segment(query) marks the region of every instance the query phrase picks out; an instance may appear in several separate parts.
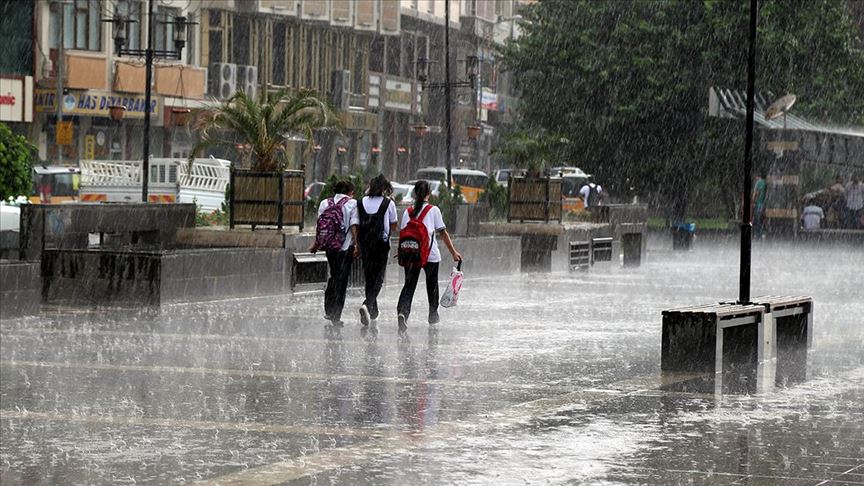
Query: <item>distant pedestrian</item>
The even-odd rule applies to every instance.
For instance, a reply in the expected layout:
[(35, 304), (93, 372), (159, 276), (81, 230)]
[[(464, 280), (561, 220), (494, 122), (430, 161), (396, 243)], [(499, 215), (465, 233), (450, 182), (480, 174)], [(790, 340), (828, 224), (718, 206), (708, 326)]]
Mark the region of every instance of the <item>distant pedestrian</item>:
[(366, 195), (358, 206), (359, 223), (358, 230), (358, 239), (360, 251), (362, 258), (365, 281), (365, 299), (359, 310), (361, 325), (366, 326), (378, 318), (379, 312), (377, 299), (383, 284), (390, 247), (389, 241), (391, 233), (397, 230), (397, 215), (395, 203), (389, 197), (392, 192), (392, 185), (382, 173), (371, 180)]
[(849, 229), (862, 229), (862, 216), (864, 216), (864, 182), (862, 182), (860, 173), (855, 173), (852, 178), (851, 182), (845, 187), (846, 205), (846, 223), (845, 227)]
[(821, 223), (825, 216), (822, 208), (814, 203), (812, 202), (804, 208), (801, 217), (802, 225), (805, 230), (812, 230), (821, 228)]
[[(436, 235), (440, 235), (455, 261), (462, 261), (462, 255), (456, 250), (448, 233), (439, 208), (428, 203), (430, 195), (430, 185), (426, 180), (416, 182), (414, 189), (414, 205), (405, 210), (401, 221), (400, 242), (400, 264), (404, 264), (403, 253), (407, 233), (414, 233), (415, 224), (409, 225), (409, 220), (415, 219), (425, 227), (426, 243), (420, 242), (414, 246), (419, 258), (414, 265), (405, 264), (405, 279), (397, 307), (399, 331), (406, 330), (414, 294), (418, 281), (421, 268), (424, 269), (429, 307), (428, 324), (437, 324), (440, 320), (438, 309), (439, 302), (438, 273), (441, 257)], [(428, 251), (428, 255), (419, 256), (424, 250)]]
[(753, 213), (752, 217), (753, 231), (753, 238), (764, 238), (764, 216), (767, 190), (766, 173), (764, 170), (756, 175), (752, 195)]
[(846, 210), (846, 206), (845, 189), (842, 176), (837, 175), (835, 179), (835, 184), (829, 187), (828, 194), (830, 198), (829, 205), (827, 209), (826, 219), (827, 227), (840, 227), (844, 221)]
[(593, 181), (593, 178), (589, 177), (584, 185), (580, 189), (579, 193), (582, 197), (583, 203), (585, 209), (601, 205), (601, 201), (603, 194), (603, 190), (601, 186)]
[(310, 252), (325, 251), (329, 267), (329, 277), (324, 297), (325, 318), (335, 326), (342, 326), (341, 316), (344, 306), (347, 284), (352, 261), (360, 255), (356, 245), (358, 220), (357, 209), (357, 202), (353, 199), (354, 187), (350, 181), (340, 180), (334, 186), (335, 195), (322, 201), (319, 206), (315, 240), (310, 248)]

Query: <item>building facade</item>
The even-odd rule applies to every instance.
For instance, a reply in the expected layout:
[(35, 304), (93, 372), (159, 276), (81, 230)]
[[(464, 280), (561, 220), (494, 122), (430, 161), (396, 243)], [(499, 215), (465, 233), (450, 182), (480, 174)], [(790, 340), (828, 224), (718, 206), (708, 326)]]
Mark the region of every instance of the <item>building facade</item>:
[[(154, 47), (159, 50), (173, 50), (173, 19), (180, 15), (192, 22), (179, 61), (157, 60), (154, 64), (151, 106), (144, 106), (144, 59), (116, 54), (112, 22), (103, 21), (119, 14), (127, 18), (126, 48), (145, 49), (149, 30), (146, 0), (32, 0), (32, 47), (32, 95), (21, 94), (32, 102), (21, 109), (33, 116), (29, 131), (44, 161), (73, 164), (82, 159), (140, 159), (144, 110), (151, 110), (151, 157), (185, 157), (196, 141), (188, 113), (206, 110), (240, 90), (257, 96), (264, 92), (308, 88), (325, 95), (341, 112), (343, 130), (317, 132), (314, 140), (294, 139), (294, 167), (306, 167), (308, 180), (322, 180), (331, 173), (382, 172), (396, 180), (410, 180), (418, 167), (446, 165), (443, 90), (424, 90), (418, 79), (418, 58), (430, 58), (429, 81), (444, 82), (444, 31), (445, 1), (450, 1), (451, 81), (465, 80), (464, 58), (477, 55), (481, 63), (476, 87), (453, 90), (453, 165), (490, 170), (488, 151), (507, 119), (513, 100), (510, 86), (495, 60), (495, 46), (518, 34), (515, 24), (516, 0), (154, 0)], [(126, 111), (121, 121), (111, 119), (111, 107), (121, 105)], [(476, 141), (466, 135), (468, 126), (483, 127)], [(63, 75), (59, 92), (55, 81), (61, 63)], [(239, 160), (230, 150), (213, 155)], [(58, 138), (58, 101), (63, 125)]]

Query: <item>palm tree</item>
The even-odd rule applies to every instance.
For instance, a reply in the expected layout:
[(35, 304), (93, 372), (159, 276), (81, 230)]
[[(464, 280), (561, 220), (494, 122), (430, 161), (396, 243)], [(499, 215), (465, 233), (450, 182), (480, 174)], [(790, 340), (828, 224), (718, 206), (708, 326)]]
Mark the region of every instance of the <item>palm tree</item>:
[[(339, 127), (339, 120), (334, 110), (328, 102), (319, 98), (314, 90), (301, 89), (293, 92), (283, 91), (271, 94), (263, 92), (260, 102), (242, 92), (238, 92), (220, 106), (198, 120), (196, 127), (200, 134), (200, 139), (189, 156), (189, 163), (205, 148), (218, 145), (233, 146), (239, 144), (243, 146), (246, 158), (253, 170), (272, 171), (284, 169), (290, 161), (288, 141), (291, 135), (301, 135), (311, 142), (315, 128)], [(232, 131), (239, 135), (239, 141), (227, 139), (223, 136), (223, 131)]]
[(570, 142), (561, 135), (547, 133), (542, 130), (519, 130), (506, 135), (499, 146), (491, 152), (507, 166), (526, 169), (531, 175), (540, 175), (549, 165), (558, 161), (563, 148)]

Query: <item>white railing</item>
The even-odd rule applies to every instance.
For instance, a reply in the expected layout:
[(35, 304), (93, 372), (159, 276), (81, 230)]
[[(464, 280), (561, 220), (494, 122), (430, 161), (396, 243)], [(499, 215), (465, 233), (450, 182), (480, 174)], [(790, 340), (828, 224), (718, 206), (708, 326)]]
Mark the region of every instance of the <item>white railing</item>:
[(81, 184), (84, 186), (141, 186), (141, 172), (140, 161), (120, 161), (98, 160), (80, 160), (81, 178)]
[(181, 191), (186, 189), (193, 190), (213, 191), (223, 195), (230, 179), (230, 169), (231, 163), (225, 160), (212, 158), (210, 159), (195, 159), (191, 167), (184, 161), (179, 166), (179, 184)]
[[(190, 169), (186, 159), (151, 158), (149, 170), (150, 174), (149, 186), (171, 186), (181, 189), (212, 191), (223, 194), (230, 178), (230, 162), (222, 159), (208, 158), (195, 159)], [(141, 161), (84, 160), (80, 160), (81, 185), (85, 187), (116, 187), (141, 186)], [(174, 181), (171, 173), (180, 175)]]

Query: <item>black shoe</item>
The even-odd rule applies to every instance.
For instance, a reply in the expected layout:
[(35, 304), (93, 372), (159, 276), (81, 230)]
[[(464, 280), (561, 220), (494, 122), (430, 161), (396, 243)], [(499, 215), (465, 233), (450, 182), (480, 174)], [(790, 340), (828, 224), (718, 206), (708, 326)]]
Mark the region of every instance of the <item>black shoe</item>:
[(403, 331), (407, 330), (407, 320), (404, 314), (399, 314), (397, 320), (398, 318), (398, 328), (400, 332)]
[(361, 324), (365, 327), (369, 325), (371, 320), (370, 318), (370, 314), (366, 305), (364, 304), (359, 308), (360, 320)]
[(428, 320), (428, 322), (431, 326), (440, 322), (440, 317), (437, 311), (433, 311), (435, 312), (430, 312)]

